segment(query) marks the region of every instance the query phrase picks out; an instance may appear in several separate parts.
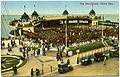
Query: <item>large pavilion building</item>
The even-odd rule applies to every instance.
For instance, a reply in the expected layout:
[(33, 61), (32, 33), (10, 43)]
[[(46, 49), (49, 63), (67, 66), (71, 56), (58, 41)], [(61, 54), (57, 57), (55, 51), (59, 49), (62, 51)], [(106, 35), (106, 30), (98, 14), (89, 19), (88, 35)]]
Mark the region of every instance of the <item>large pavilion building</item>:
[[(61, 28), (63, 27), (64, 29), (66, 23), (69, 29), (69, 27), (86, 27), (88, 27), (86, 28), (91, 27), (96, 27), (103, 24), (103, 21), (101, 21), (101, 16), (97, 17), (99, 16), (96, 16), (96, 12), (92, 9), (88, 14), (88, 15), (83, 16), (77, 15), (70, 15), (70, 13), (65, 9), (62, 14), (63, 15), (53, 16), (43, 16), (41, 18), (37, 12), (35, 10), (32, 14), (30, 19), (29, 14), (28, 16), (26, 12), (23, 12), (25, 13), (21, 16), (20, 20), (16, 20), (12, 21), (12, 26), (14, 26), (18, 29), (31, 31), (32, 32), (36, 32), (36, 33), (40, 31), (41, 30), (45, 29), (46, 28)], [(110, 22), (108, 23), (112, 23), (112, 25), (115, 25), (119, 23), (117, 23), (114, 24), (114, 22)], [(66, 21), (67, 19), (67, 23)]]

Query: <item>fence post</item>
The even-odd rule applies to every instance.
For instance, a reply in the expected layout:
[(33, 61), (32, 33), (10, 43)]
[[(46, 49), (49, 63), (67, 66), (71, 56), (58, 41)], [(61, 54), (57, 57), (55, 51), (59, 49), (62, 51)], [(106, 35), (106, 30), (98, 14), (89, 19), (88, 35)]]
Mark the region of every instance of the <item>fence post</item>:
[(50, 66), (51, 72), (52, 74), (52, 66)]
[(77, 57), (77, 64), (79, 64), (79, 57)]
[(42, 64), (42, 75), (44, 75), (44, 72), (43, 68), (44, 64)]

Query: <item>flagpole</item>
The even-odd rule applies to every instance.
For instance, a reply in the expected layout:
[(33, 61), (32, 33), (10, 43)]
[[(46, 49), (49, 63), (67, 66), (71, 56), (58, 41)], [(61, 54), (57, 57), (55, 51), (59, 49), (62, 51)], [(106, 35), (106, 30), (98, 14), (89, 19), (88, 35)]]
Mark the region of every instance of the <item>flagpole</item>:
[(35, 10), (35, 3), (34, 5), (34, 12)]
[(67, 10), (66, 9), (67, 5), (65, 5), (65, 9), (63, 13), (63, 14), (65, 17), (65, 23), (66, 21), (65, 25), (64, 30), (65, 28), (65, 40), (64, 38), (65, 42), (65, 49), (67, 49), (68, 45), (67, 39), (68, 41), (67, 34), (67, 30), (68, 22), (67, 24), (68, 19), (67, 21), (68, 17), (68, 13), (69, 14)]
[(103, 31), (104, 19), (104, 14), (103, 16), (103, 20), (102, 31), (102, 43), (103, 41)]
[(68, 16), (66, 14), (66, 28), (65, 32), (66, 32), (65, 34), (66, 38), (66, 48), (67, 48), (67, 18)]

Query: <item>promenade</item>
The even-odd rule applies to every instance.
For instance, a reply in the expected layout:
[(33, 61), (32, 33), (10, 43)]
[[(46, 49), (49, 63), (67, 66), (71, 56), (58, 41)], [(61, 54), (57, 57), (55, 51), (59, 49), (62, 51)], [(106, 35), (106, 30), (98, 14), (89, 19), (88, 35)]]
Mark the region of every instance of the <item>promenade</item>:
[[(19, 68), (18, 69), (18, 74), (15, 76), (30, 76), (31, 74), (31, 68), (35, 69), (34, 70), (34, 72), (37, 67), (40, 70), (42, 70), (42, 64), (44, 65), (43, 67), (44, 71), (44, 75), (51, 76), (77, 76), (77, 75), (84, 76), (90, 76), (94, 75), (92, 76), (101, 75), (99, 76), (104, 75), (108, 75), (106, 76), (113, 75), (118, 75), (118, 70), (119, 62), (118, 64), (119, 60), (116, 58), (111, 58), (107, 60), (107, 65), (105, 66), (104, 67), (103, 62), (94, 63), (90, 65), (87, 66), (77, 65), (77, 55), (76, 55), (69, 57), (70, 61), (72, 66), (74, 66), (74, 70), (65, 74), (59, 74), (57, 71), (57, 61), (55, 56), (45, 55), (47, 56), (38, 56), (30, 55), (33, 53), (29, 53), (29, 59), (25, 65)], [(82, 57), (93, 54), (96, 52), (103, 52), (105, 50), (109, 50), (113, 48), (111, 47), (104, 47), (97, 49), (82, 53), (78, 54), (81, 56), (79, 57)], [(23, 56), (21, 55), (23, 54), (19, 51), (19, 47), (20, 47), (17, 41), (17, 47), (14, 47), (12, 51), (12, 54), (19, 55)], [(13, 76), (13, 71), (10, 71), (2, 73), (2, 76)], [(1, 52), (2, 55), (6, 55), (8, 51), (7, 49), (2, 49)], [(66, 62), (68, 58), (66, 56), (65, 58), (64, 56), (63, 61)], [(56, 52), (51, 52), (55, 55), (56, 55)], [(51, 72), (51, 65), (52, 67), (52, 75)]]

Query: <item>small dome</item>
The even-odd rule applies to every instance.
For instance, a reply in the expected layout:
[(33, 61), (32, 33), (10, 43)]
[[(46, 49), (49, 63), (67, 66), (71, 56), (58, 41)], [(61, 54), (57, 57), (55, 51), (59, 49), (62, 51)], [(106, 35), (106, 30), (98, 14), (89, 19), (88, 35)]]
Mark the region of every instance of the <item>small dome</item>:
[(21, 20), (26, 19), (24, 20), (29, 20), (30, 18), (26, 13), (25, 11), (24, 13), (21, 17)]
[(32, 14), (32, 18), (34, 16), (38, 17), (39, 16), (37, 12), (35, 10)]
[(63, 13), (61, 14), (64, 15), (68, 15), (69, 14), (67, 10), (65, 9)]
[(96, 14), (94, 10), (92, 9), (89, 13), (90, 16), (95, 16), (95, 14)]

